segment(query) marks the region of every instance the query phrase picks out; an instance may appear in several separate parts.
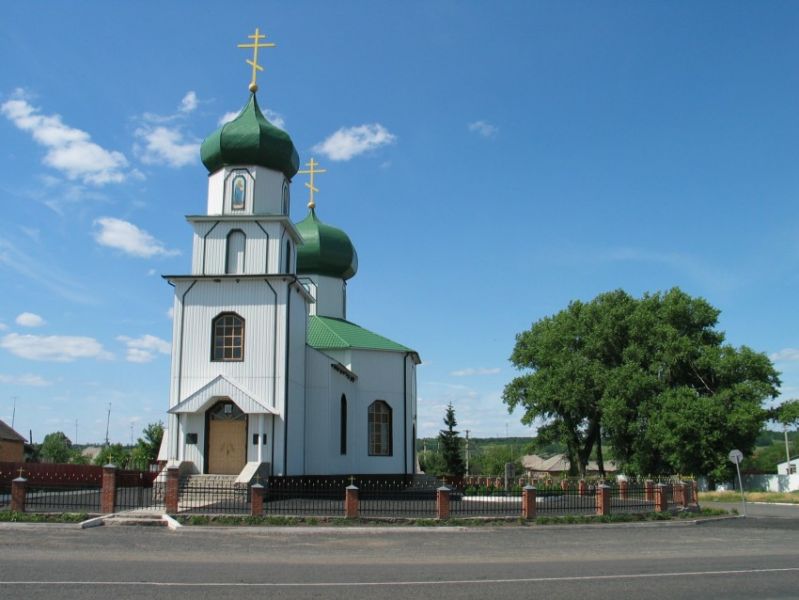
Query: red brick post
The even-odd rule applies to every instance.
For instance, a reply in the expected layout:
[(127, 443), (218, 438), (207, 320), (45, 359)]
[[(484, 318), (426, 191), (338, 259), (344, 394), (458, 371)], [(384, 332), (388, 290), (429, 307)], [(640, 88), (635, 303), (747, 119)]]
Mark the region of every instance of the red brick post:
[(345, 493), (345, 517), (351, 519), (359, 518), (359, 488), (353, 484), (347, 486)]
[(626, 479), (622, 479), (619, 483), (619, 498), (625, 501), (628, 497), (628, 490), (629, 484)]
[(536, 489), (533, 485), (528, 485), (523, 488), (522, 495), (522, 517), (527, 520), (534, 519), (536, 516)]
[(570, 482), (566, 479), (562, 479), (560, 483), (561, 490), (564, 491), (569, 491), (570, 487)]
[(579, 496), (585, 496), (587, 492), (587, 485), (586, 481), (581, 479), (578, 484), (578, 490)]
[(26, 498), (27, 479), (20, 476), (12, 480), (11, 491), (11, 501), (10, 508), (12, 512), (25, 512)]
[(602, 484), (596, 487), (596, 492), (595, 501), (596, 515), (600, 516), (609, 515), (610, 513), (610, 495), (611, 489), (609, 485)]
[(698, 504), (698, 485), (696, 480), (692, 480), (687, 483), (688, 487), (688, 500), (689, 504), (693, 504), (694, 505)]
[(655, 512), (666, 512), (668, 509), (668, 486), (662, 483), (658, 483), (656, 487), (655, 502)]
[(167, 468), (166, 494), (165, 497), (165, 511), (169, 514), (176, 514), (178, 511), (179, 485), (179, 468), (175, 466)]
[(679, 482), (674, 485), (674, 502), (684, 507), (688, 506), (686, 491), (686, 487), (683, 482)]
[(251, 516), (259, 517), (263, 515), (263, 511), (265, 488), (260, 483), (256, 483), (251, 486)]
[(117, 467), (110, 463), (103, 466), (100, 508), (100, 512), (104, 514), (109, 514), (115, 512), (116, 490), (116, 475)]
[(437, 519), (448, 519), (450, 512), (450, 489), (446, 485), (437, 488), (437, 501), (436, 499), (437, 515)]
[(655, 502), (655, 491), (654, 484), (652, 480), (647, 480), (644, 485), (645, 497), (645, 502)]

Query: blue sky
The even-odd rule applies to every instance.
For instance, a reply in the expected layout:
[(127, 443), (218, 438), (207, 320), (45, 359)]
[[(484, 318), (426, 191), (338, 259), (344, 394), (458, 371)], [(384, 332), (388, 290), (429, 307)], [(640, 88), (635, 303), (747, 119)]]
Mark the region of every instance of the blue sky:
[[(262, 51), (259, 102), (290, 133), (304, 162), (314, 156), (329, 172), (318, 177), (318, 215), (348, 232), (359, 251), (359, 274), (349, 283), (349, 319), (418, 350), (420, 435), (436, 434), (447, 402), (453, 401), (461, 427), (480, 437), (532, 433), (500, 403), (502, 387), (516, 374), (508, 362), (516, 333), (569, 304), (620, 287), (635, 295), (679, 286), (722, 309), (720, 327), (733, 345), (745, 344), (771, 355), (782, 374), (784, 398), (799, 396), (799, 202), (799, 68), (799, 7), (796, 3), (662, 2), (260, 2), (243, 3), (36, 2), (8, 4), (0, 28), (0, 190), (4, 212), (0, 228), (0, 417), (9, 423), (16, 396), (16, 429), (39, 440), (49, 431), (62, 430), (82, 443), (104, 439), (106, 406), (111, 402), (111, 439), (126, 442), (148, 422), (164, 418), (167, 409), (172, 290), (159, 275), (189, 272), (191, 231), (183, 216), (205, 211), (206, 172), (199, 160), (198, 143), (248, 100), (246, 52), (235, 47), (258, 25), (278, 47)], [(300, 221), (307, 211), (302, 175), (292, 188), (292, 217)]]

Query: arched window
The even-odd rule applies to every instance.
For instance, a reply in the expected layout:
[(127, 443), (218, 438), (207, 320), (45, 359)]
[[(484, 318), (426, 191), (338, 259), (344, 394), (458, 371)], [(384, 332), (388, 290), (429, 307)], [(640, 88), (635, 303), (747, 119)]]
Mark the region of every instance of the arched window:
[(282, 192), (282, 212), (285, 216), (289, 214), (289, 186), (288, 181), (284, 180)]
[(231, 190), (231, 210), (244, 210), (246, 201), (246, 178), (242, 175), (237, 175), (232, 179)]
[(340, 401), (340, 455), (346, 455), (347, 451), (347, 401), (346, 396), (342, 393)]
[(226, 268), (225, 272), (228, 274), (244, 274), (246, 237), (241, 230), (236, 229), (229, 232), (227, 239), (226, 262)]
[(290, 240), (286, 240), (285, 251), (285, 270), (284, 268), (285, 273), (291, 273), (291, 247)]
[(242, 361), (244, 358), (244, 319), (234, 313), (222, 313), (215, 318), (212, 323), (212, 361)]
[(368, 441), (369, 455), (374, 456), (392, 456), (392, 411), (389, 405), (385, 401), (377, 400), (370, 405), (368, 411)]

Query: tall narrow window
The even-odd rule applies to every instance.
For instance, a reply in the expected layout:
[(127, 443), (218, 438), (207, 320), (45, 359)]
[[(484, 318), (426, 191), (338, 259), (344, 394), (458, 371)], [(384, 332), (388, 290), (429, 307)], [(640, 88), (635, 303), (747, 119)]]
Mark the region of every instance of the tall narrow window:
[(244, 233), (240, 230), (231, 230), (227, 237), (227, 245), (226, 268), (225, 272), (228, 274), (243, 274), (244, 272), (246, 237)]
[(238, 315), (233, 313), (223, 313), (216, 317), (212, 323), (212, 361), (242, 361), (244, 348), (244, 319)]
[(285, 253), (285, 270), (284, 268), (285, 273), (291, 273), (291, 245), (289, 240), (286, 240)]
[(289, 214), (289, 186), (288, 182), (284, 180), (282, 192), (282, 212), (285, 216)]
[(385, 401), (377, 400), (370, 405), (368, 411), (368, 441), (369, 455), (376, 456), (388, 456), (392, 455), (392, 411), (389, 405)]
[(231, 206), (232, 210), (244, 210), (246, 198), (246, 178), (242, 175), (237, 175), (233, 178), (231, 192)]
[(342, 393), (340, 401), (340, 454), (344, 456), (347, 452), (347, 401), (346, 396)]

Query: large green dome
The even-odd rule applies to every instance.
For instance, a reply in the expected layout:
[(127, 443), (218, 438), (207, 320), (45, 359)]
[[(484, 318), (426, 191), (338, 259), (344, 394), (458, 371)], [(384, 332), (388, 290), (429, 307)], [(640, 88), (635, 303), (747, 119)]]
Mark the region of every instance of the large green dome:
[(339, 229), (321, 222), (315, 214), (315, 209), (311, 208), (307, 217), (296, 225), (305, 243), (297, 247), (297, 274), (319, 274), (344, 279), (348, 279), (355, 275), (357, 271), (358, 263), (356, 250), (346, 233)]
[(299, 159), (298, 154), (290, 137), (287, 133), (273, 125), (263, 116), (253, 92), (248, 103), (235, 119), (223, 125), (203, 141), (201, 148), (201, 159), (210, 174), (227, 165), (258, 165), (283, 172), (290, 180), (299, 169)]

